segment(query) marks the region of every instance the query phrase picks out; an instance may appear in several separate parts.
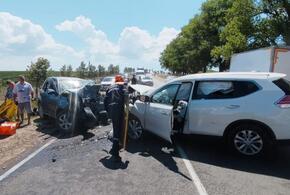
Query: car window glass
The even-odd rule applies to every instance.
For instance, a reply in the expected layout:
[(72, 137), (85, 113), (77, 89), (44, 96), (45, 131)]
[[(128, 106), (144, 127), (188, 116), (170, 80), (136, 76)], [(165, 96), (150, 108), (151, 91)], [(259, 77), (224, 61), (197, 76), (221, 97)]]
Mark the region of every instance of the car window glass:
[(252, 82), (242, 81), (237, 81), (233, 82), (234, 84), (234, 96), (236, 97), (240, 97), (245, 96), (249, 94), (253, 93), (259, 90), (259, 88), (256, 84)]
[(183, 83), (180, 87), (177, 94), (176, 99), (178, 101), (182, 100), (187, 101), (189, 100), (190, 95), (192, 88), (192, 83)]
[(290, 82), (288, 80), (284, 79), (279, 79), (272, 82), (281, 89), (285, 94), (286, 95), (290, 95)]
[(154, 94), (152, 98), (152, 102), (155, 103), (165, 104), (172, 105), (176, 95), (179, 85), (169, 85), (162, 89), (158, 92)]
[(210, 96), (214, 94), (219, 92), (224, 93), (228, 93), (233, 90), (233, 83), (231, 82), (200, 82), (197, 89), (197, 95), (200, 96)]
[(67, 90), (74, 90), (79, 89), (83, 87), (88, 84), (93, 83), (89, 80), (75, 79), (60, 79), (59, 81), (58, 79), (59, 85), (59, 93), (60, 93)]
[(193, 95), (193, 99), (218, 99), (235, 98), (245, 96), (255, 92), (259, 90), (259, 88), (254, 82), (248, 81), (203, 81), (201, 82), (197, 82), (197, 87)]
[(50, 80), (48, 86), (49, 89), (53, 89), (56, 93), (57, 91), (56, 82), (54, 80)]

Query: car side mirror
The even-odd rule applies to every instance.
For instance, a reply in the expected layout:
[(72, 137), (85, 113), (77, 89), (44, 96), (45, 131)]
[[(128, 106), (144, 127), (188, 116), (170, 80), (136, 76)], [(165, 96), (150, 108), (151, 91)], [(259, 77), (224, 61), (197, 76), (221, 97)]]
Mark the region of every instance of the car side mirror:
[(141, 95), (139, 98), (140, 101), (143, 102), (150, 102), (150, 97), (145, 95)]
[(47, 89), (47, 93), (50, 95), (58, 95), (56, 91), (52, 89)]

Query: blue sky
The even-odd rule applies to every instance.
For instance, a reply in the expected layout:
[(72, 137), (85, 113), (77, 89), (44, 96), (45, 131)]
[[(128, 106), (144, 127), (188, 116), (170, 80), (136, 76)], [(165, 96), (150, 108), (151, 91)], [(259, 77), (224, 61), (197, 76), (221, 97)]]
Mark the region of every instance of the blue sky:
[(81, 60), (90, 61), (94, 64), (102, 64), (107, 65), (111, 63), (118, 64), (125, 66), (147, 66), (151, 68), (159, 68), (159, 64), (158, 60), (160, 53), (165, 47), (178, 33), (183, 25), (188, 23), (189, 19), (199, 12), (202, 0), (129, 0), (84, 0), (80, 1), (64, 0), (59, 1), (53, 0), (48, 1), (32, 0), (0, 0), (0, 36), (0, 56), (0, 70), (23, 70), (32, 61), (41, 56), (47, 57), (51, 61), (53, 69), (58, 69), (63, 64), (71, 64), (76, 68)]

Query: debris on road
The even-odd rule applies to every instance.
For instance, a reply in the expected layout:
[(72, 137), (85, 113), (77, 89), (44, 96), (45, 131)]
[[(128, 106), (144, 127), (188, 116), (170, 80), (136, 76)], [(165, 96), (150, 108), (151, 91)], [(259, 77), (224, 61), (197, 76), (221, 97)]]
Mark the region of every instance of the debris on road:
[(21, 126), (21, 127), (17, 129), (16, 134), (13, 135), (8, 137), (6, 136), (0, 136), (0, 167), (5, 167), (6, 170), (7, 165), (16, 160), (20, 158), (22, 154), (30, 150), (38, 145), (40, 145), (48, 140), (50, 137), (56, 130), (53, 125), (47, 124), (43, 121), (42, 122), (38, 122), (39, 119), (35, 119), (31, 125), (29, 126)]
[(16, 129), (19, 127), (19, 123), (17, 122), (4, 122), (0, 124), (0, 135), (8, 136), (13, 135), (16, 133)]

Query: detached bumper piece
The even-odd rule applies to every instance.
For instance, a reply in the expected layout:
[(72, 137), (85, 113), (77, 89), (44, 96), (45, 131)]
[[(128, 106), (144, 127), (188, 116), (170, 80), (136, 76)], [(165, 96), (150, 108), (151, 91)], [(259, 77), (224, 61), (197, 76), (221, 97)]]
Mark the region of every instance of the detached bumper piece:
[(84, 107), (85, 117), (85, 126), (88, 128), (92, 128), (96, 125), (98, 121), (95, 115), (92, 111), (90, 107)]

